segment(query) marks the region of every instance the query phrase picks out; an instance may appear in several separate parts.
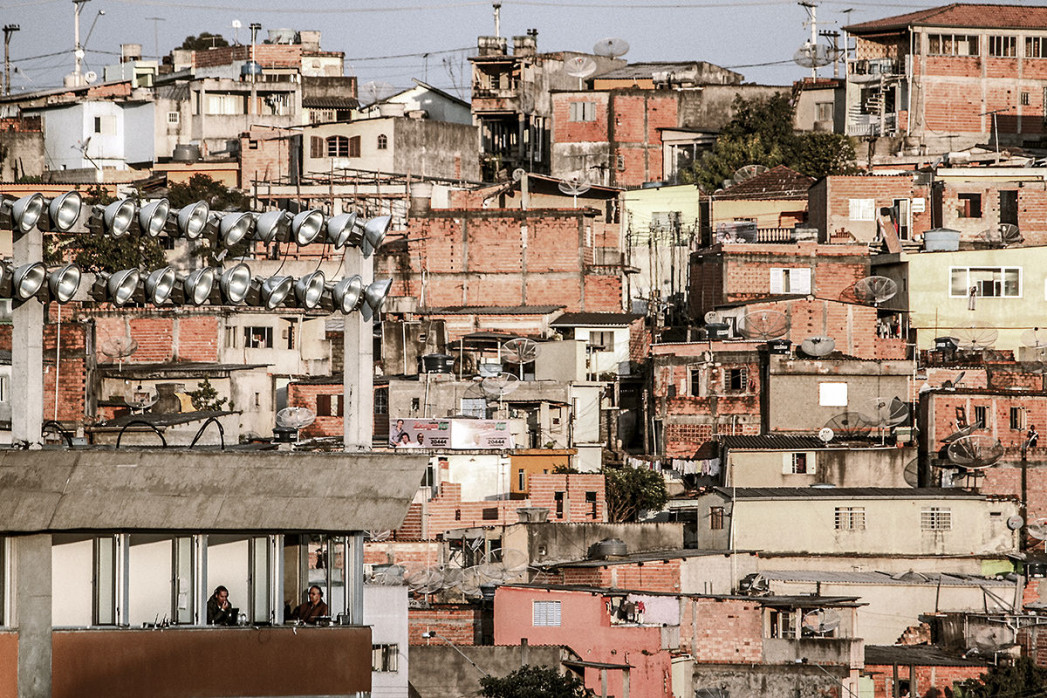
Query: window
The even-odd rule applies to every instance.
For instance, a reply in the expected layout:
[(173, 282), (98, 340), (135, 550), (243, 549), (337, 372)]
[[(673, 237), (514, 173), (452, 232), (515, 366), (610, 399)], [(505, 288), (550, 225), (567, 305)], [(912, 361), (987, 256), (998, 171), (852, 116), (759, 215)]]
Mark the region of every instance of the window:
[(460, 405), (461, 414), (483, 419), (487, 419), (487, 400), (484, 398), (461, 398)]
[(273, 348), (273, 327), (244, 327), (244, 348)]
[(317, 416), (329, 416), (340, 417), (344, 416), (343, 407), (343, 395), (339, 394), (332, 394), (324, 395), (317, 395), (316, 402), (316, 412)]
[(598, 517), (597, 494), (595, 491), (587, 491), (585, 494), (585, 500), (589, 514), (592, 519), (596, 519)]
[(555, 510), (555, 514), (556, 518), (563, 518), (564, 514), (564, 510), (565, 492), (561, 491), (554, 492)]
[(875, 199), (849, 199), (849, 219), (853, 221), (875, 221)]
[(618, 171), (625, 171), (626, 167), (625, 156), (619, 153), (616, 157), (616, 166)]
[(205, 114), (212, 115), (240, 115), (246, 113), (244, 105), (245, 103), (242, 96), (233, 94), (207, 94)]
[(569, 108), (569, 120), (573, 122), (595, 121), (595, 102), (571, 102)]
[(1025, 58), (1043, 58), (1047, 57), (1047, 37), (1025, 37)]
[(318, 136), (310, 136), (310, 158), (320, 158), (324, 157), (324, 139)]
[(331, 136), (326, 139), (326, 157), (349, 157), (349, 139), (343, 136)]
[(928, 55), (965, 56), (979, 56), (978, 36), (974, 36), (958, 34), (929, 34), (928, 39)]
[(1020, 104), (1027, 107), (1030, 103), (1030, 96), (1028, 92), (1020, 92)]
[(836, 530), (864, 530), (866, 526), (865, 523), (865, 511), (864, 507), (836, 507), (834, 514), (834, 526)]
[(988, 54), (992, 57), (1016, 57), (1017, 37), (1013, 36), (992, 35), (988, 37)]
[(724, 370), (724, 391), (737, 392), (746, 390), (748, 385), (747, 367), (735, 367), (733, 368), (728, 368)]
[(702, 392), (703, 377), (706, 369), (700, 368), (692, 368), (690, 371), (690, 396), (700, 396)]
[(832, 102), (820, 102), (815, 104), (816, 110), (816, 121), (823, 122), (833, 122), (833, 116), (834, 106)]
[(974, 406), (973, 410), (974, 420), (975, 424), (980, 424), (984, 427), (987, 426), (987, 406)]
[(94, 117), (94, 134), (115, 135), (116, 133), (116, 127), (117, 121), (115, 116), (109, 115)]
[(814, 474), (813, 459), (809, 453), (802, 452), (798, 453), (784, 454), (783, 459), (783, 469), (787, 468), (786, 474)]
[(532, 609), (533, 611), (533, 626), (561, 626), (561, 601), (534, 601)]
[(928, 531), (938, 531), (951, 530), (951, 510), (947, 508), (934, 507), (921, 510), (920, 515), (920, 524), (921, 530)]
[(349, 149), (348, 156), (350, 157), (357, 158), (361, 156), (361, 136), (354, 136), (349, 139), (348, 147)]
[(238, 345), (239, 328), (235, 327), (226, 327), (224, 333), (224, 348), (236, 348)]
[(372, 646), (372, 672), (398, 672), (398, 644), (380, 644)]
[(377, 138), (377, 142), (376, 146), (378, 150), (383, 150), (387, 149), (388, 145), (388, 137), (384, 134), (379, 134)]
[(725, 521), (725, 509), (721, 506), (715, 506), (710, 508), (710, 530), (723, 530)]
[(1011, 430), (1023, 430), (1025, 427), (1025, 409), (1021, 407), (1011, 407), (1009, 410), (1009, 425)]
[(792, 639), (797, 637), (797, 628), (796, 624), (797, 616), (792, 610), (786, 609), (770, 609), (769, 636), (772, 638), (777, 638)]
[(589, 333), (589, 346), (595, 351), (614, 351), (614, 333), (610, 331), (596, 331)]
[(388, 415), (388, 388), (376, 388), (374, 391), (374, 414)]
[(6, 376), (0, 376), (0, 402), (7, 402), (10, 398), (10, 377), (5, 375)]
[(518, 481), (517, 486), (519, 491), (526, 491), (527, 487), (526, 478), (527, 480), (526, 472), (523, 468), (519, 468), (517, 472)]
[(167, 123), (171, 125), (176, 125), (180, 123), (180, 113), (176, 111), (169, 111), (167, 114)]
[(965, 218), (982, 218), (982, 198), (980, 193), (961, 193), (957, 195), (960, 204), (959, 213), (960, 217)]
[(811, 292), (811, 268), (770, 268), (770, 294), (797, 294), (804, 295)]
[(848, 403), (847, 399), (848, 383), (831, 382), (819, 383), (819, 405), (827, 407), (845, 407)]
[(481, 512), (482, 520), (498, 520), (499, 516), (499, 509), (496, 507), (484, 507)]
[(955, 297), (966, 297), (970, 295), (972, 288), (978, 297), (1021, 297), (1021, 269), (1014, 267), (1000, 267), (964, 268), (951, 268), (951, 279), (950, 296)]

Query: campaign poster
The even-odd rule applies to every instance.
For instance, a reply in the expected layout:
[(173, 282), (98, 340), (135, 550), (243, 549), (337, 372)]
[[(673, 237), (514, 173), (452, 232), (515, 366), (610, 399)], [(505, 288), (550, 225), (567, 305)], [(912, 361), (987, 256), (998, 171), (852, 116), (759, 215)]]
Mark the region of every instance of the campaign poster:
[(457, 449), (514, 449), (514, 441), (507, 421), (493, 420), (458, 419), (422, 419), (400, 418), (390, 422), (389, 442), (391, 447), (399, 449), (414, 448)]
[(451, 420), (415, 419), (398, 419), (390, 422), (390, 445), (395, 448), (452, 448), (451, 441)]
[(510, 449), (514, 447), (512, 435), (507, 421), (491, 420), (455, 420), (452, 427), (452, 449)]

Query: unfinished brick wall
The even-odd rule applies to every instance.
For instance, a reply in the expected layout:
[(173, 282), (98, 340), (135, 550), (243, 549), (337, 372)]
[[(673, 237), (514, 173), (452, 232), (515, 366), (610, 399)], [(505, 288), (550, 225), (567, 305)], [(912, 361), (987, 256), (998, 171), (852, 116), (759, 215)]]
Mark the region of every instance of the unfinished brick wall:
[(118, 311), (83, 312), (83, 316), (94, 319), (98, 363), (112, 363), (116, 360), (102, 352), (102, 348), (111, 340), (121, 340), (129, 335), (138, 345), (137, 351), (124, 359), (124, 363), (161, 363), (182, 361), (197, 362), (216, 362), (219, 358), (219, 337), (220, 317), (212, 310), (194, 311), (187, 309), (157, 311), (148, 309), (124, 309)]
[(409, 608), (408, 619), (408, 641), (410, 645), (424, 645), (434, 641), (422, 637), (422, 633), (432, 631), (437, 633), (441, 638), (454, 644), (470, 646), (478, 643), (477, 635), (481, 624), (481, 607), (473, 604), (432, 604), (431, 608)]
[[(961, 683), (969, 678), (977, 678), (989, 669), (985, 666), (948, 666), (902, 665), (898, 667), (898, 681), (906, 681), (911, 688), (914, 677), (918, 694), (922, 696), (931, 695), (931, 689), (937, 689), (942, 696), (948, 695), (947, 690), (951, 693), (956, 683)], [(866, 664), (864, 673), (873, 676), (874, 698), (892, 698), (897, 695), (894, 691), (894, 665), (870, 665)]]
[(541, 583), (589, 586), (658, 592), (679, 592), (681, 587), (680, 576), (680, 559), (672, 559), (623, 564), (616, 564), (597, 567), (574, 567), (564, 568), (535, 581)]
[[(87, 339), (90, 333), (90, 327), (74, 321), (70, 313), (66, 311), (62, 315), (60, 344), (58, 340), (59, 331), (54, 312), (48, 319), (43, 332), (43, 420), (56, 419), (56, 381), (58, 385), (57, 398), (57, 420), (68, 425), (79, 425), (85, 422), (88, 371), (90, 360), (86, 353)], [(12, 324), (0, 324), (0, 350), (15, 351), (12, 347)], [(56, 372), (56, 357), (60, 357), (58, 368)]]
[(334, 415), (321, 415), (318, 403), (318, 396), (326, 396), (331, 407), (331, 412), (335, 412), (334, 406), (339, 403), (344, 393), (344, 386), (340, 380), (335, 383), (304, 383), (292, 382), (287, 385), (287, 403), (289, 407), (304, 407), (312, 410), (316, 417), (313, 423), (299, 432), (300, 438), (337, 437), (343, 436), (344, 430), (344, 420), (342, 416)]
[(681, 651), (691, 651), (698, 663), (717, 663), (740, 664), (762, 663), (763, 611), (755, 601), (733, 599), (692, 597), (683, 599), (683, 609), (680, 631)]
[(273, 181), (289, 175), (292, 141), (286, 130), (255, 128), (248, 133), (240, 135), (240, 153), (239, 186), (247, 187), (252, 181)]
[(264, 68), (297, 68), (301, 67), (302, 45), (298, 44), (266, 44), (260, 43), (253, 46), (243, 45), (220, 47), (202, 51), (192, 51), (192, 63), (194, 67), (198, 68), (228, 65), (235, 61), (241, 61), (254, 60)]
[(549, 508), (549, 521), (572, 522), (597, 521), (602, 522), (607, 521), (607, 509), (605, 491), (605, 480), (603, 474), (545, 474), (535, 473), (528, 476), (530, 506)]

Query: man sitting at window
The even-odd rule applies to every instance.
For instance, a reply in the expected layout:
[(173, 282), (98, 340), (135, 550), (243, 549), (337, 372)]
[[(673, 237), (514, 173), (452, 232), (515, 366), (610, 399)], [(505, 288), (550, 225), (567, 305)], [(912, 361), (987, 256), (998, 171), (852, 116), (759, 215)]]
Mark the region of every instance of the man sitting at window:
[(328, 616), (328, 606), (322, 599), (323, 593), (320, 587), (316, 585), (311, 585), (308, 591), (308, 601), (295, 608), (290, 617), (291, 620), (295, 620), (309, 624), (316, 624), (319, 618)]
[(237, 611), (231, 604), (228, 599), (229, 593), (226, 587), (222, 586), (218, 586), (207, 603), (207, 625), (235, 625), (237, 622)]

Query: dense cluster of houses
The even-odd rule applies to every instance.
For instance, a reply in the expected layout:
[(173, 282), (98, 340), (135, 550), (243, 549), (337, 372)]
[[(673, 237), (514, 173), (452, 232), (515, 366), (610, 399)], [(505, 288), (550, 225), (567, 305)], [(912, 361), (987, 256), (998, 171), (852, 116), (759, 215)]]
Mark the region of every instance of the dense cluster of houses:
[[(391, 230), (368, 264), (374, 277), (393, 282), (374, 322), (293, 300), (265, 305), (100, 303), (86, 298), (44, 305), (40, 407), (47, 423), (37, 441), (11, 426), (26, 408), (17, 375), (22, 301), (4, 301), (0, 338), (0, 440), (0, 568), (0, 696), (141, 695), (164, 683), (174, 695), (476, 695), (481, 678), (533, 664), (576, 675), (598, 696), (718, 697), (760, 695), (890, 698), (949, 695), (956, 684), (1023, 656), (1043, 662), (1047, 575), (1047, 375), (1047, 7), (954, 4), (850, 26), (843, 76), (766, 87), (711, 63), (628, 63), (622, 56), (538, 51), (537, 34), (478, 37), (469, 102), (421, 81), (401, 93), (346, 78), (343, 53), (321, 50), (319, 31), (274, 32), (264, 44), (175, 51), (158, 65), (131, 43), (101, 77), (72, 76), (64, 88), (0, 96), (0, 190), (5, 200), (78, 188), (150, 201), (200, 175), (247, 194), (257, 209), (391, 217)], [(710, 148), (738, 102), (785, 94), (793, 101), (796, 128), (855, 136), (861, 172), (813, 179), (786, 167), (745, 166), (713, 192), (687, 182), (689, 169)], [(358, 250), (255, 240), (242, 259), (259, 278), (338, 272)], [(663, 506), (629, 515), (605, 473), (631, 469), (655, 472), (669, 494)], [(247, 628), (204, 628), (206, 599), (223, 584)], [(314, 583), (331, 605), (323, 627), (283, 627)], [(187, 274), (202, 265), (192, 240), (161, 234), (169, 264)], [(0, 255), (18, 257), (21, 234), (2, 231)], [(238, 667), (227, 676), (185, 669), (225, 660)], [(363, 454), (346, 438), (351, 426), (365, 433)]]

